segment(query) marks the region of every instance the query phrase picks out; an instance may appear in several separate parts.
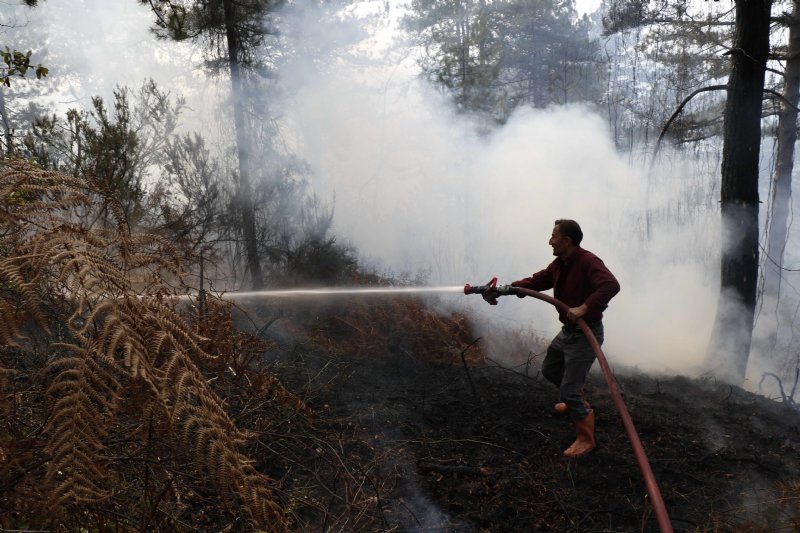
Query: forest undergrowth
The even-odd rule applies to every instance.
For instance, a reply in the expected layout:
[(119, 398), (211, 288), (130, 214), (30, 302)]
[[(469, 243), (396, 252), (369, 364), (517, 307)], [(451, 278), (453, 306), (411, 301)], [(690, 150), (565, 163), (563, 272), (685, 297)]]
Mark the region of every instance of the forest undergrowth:
[[(3, 527), (33, 527), (72, 530), (81, 528), (146, 530), (162, 523), (180, 529), (185, 511), (195, 512), (190, 500), (211, 494), (252, 528), (287, 530), (286, 510), (274, 494), (272, 479), (255, 468), (245, 449), (251, 434), (237, 425), (211, 374), (228, 371), (233, 355), (222, 347), (237, 340), (232, 330), (224, 340), (203, 334), (205, 319), (193, 320), (177, 312), (175, 294), (185, 293), (176, 253), (167, 241), (154, 235), (131, 233), (118, 206), (100, 184), (44, 170), (19, 160), (2, 161), (0, 200), (3, 204), (0, 222), (0, 327), (3, 387), (0, 443)], [(296, 406), (300, 403), (269, 379), (259, 378), (251, 386), (281, 393), (273, 395), (276, 406), (283, 398)]]
[[(188, 291), (176, 250), (163, 237), (131, 233), (117, 204), (101, 184), (45, 170), (22, 160), (0, 160), (0, 335), (2, 342), (0, 366), (0, 525), (3, 529), (84, 530), (104, 531), (291, 530), (320, 526), (357, 529), (378, 523), (378, 488), (368, 474), (369, 465), (348, 462), (341, 440), (331, 441), (327, 424), (316, 419), (305, 398), (319, 384), (308, 385), (302, 396), (285, 389), (265, 355), (274, 344), (234, 327), (233, 306), (207, 294), (186, 304)], [(408, 304), (429, 333), (463, 329), (463, 319), (450, 324), (416, 302)], [(338, 316), (330, 318), (350, 325), (348, 346), (371, 349), (370, 336), (358, 335), (369, 323), (358, 323), (359, 317)], [(318, 336), (322, 348), (334, 349), (333, 343)]]

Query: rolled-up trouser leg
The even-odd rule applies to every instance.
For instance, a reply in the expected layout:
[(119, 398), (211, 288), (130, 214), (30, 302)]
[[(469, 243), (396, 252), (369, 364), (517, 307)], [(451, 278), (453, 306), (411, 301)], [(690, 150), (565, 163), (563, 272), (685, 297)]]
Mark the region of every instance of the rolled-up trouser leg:
[[(589, 342), (581, 330), (576, 329), (568, 332), (562, 330), (550, 346), (563, 352), (563, 375), (560, 385), (560, 392), (561, 400), (568, 405), (570, 415), (573, 420), (581, 420), (588, 415), (588, 410), (584, 403), (583, 388), (590, 369), (596, 358), (595, 354)], [(602, 322), (591, 327), (598, 343), (602, 344), (604, 336)]]

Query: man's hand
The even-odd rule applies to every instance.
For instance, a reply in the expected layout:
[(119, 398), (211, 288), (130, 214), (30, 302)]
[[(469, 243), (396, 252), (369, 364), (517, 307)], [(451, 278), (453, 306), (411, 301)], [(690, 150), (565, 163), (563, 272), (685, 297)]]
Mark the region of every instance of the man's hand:
[[(512, 288), (513, 287), (520, 287), (524, 288), (520, 282), (521, 281), (515, 281), (511, 283)], [(524, 298), (526, 295), (520, 292), (517, 292), (516, 295), (519, 298)]]
[(497, 297), (501, 295), (499, 293), (495, 287), (491, 287), (482, 292), (482, 296), (485, 301), (491, 305), (498, 305)]
[(580, 318), (586, 314), (588, 310), (586, 304), (582, 304), (581, 306), (570, 308), (567, 313), (567, 317), (570, 321), (575, 322)]

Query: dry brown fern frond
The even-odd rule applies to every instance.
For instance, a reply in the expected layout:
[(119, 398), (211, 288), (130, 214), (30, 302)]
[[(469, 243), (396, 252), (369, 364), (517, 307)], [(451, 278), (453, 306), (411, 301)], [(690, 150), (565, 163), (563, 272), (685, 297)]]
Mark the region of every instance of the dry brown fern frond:
[[(0, 258), (0, 287), (5, 290), (0, 291), (0, 308), (2, 312), (3, 325), (0, 327), (0, 331), (6, 332), (3, 339), (6, 343), (15, 343), (14, 339), (20, 332), (20, 326), (23, 314), (34, 320), (39, 327), (46, 331), (49, 329), (45, 315), (40, 304), (41, 299), (38, 275), (31, 267), (31, 262), (36, 261), (39, 257), (27, 255), (18, 255), (16, 256)], [(10, 334), (10, 338), (4, 338)]]
[(47, 171), (21, 160), (3, 158), (0, 164), (3, 168), (0, 183), (0, 204), (3, 208), (0, 212), (0, 221), (3, 225), (13, 224), (15, 220), (21, 220), (37, 218), (43, 213), (70, 210), (77, 206), (89, 206), (92, 200), (86, 193), (86, 183), (79, 179), (52, 171)]
[(256, 523), (272, 530), (283, 530), (285, 526), (282, 509), (276, 504), (274, 496), (269, 488), (269, 478), (259, 473), (253, 468), (249, 459), (240, 452), (248, 436), (238, 429), (222, 407), (218, 398), (205, 387), (206, 379), (196, 368), (173, 362), (189, 356), (185, 351), (177, 349), (167, 366), (172, 369), (171, 375), (164, 376), (165, 380), (174, 384), (178, 391), (172, 417), (180, 443), (188, 449), (200, 460), (203, 471), (209, 473), (215, 485), (219, 487), (222, 497), (229, 502), (235, 501), (249, 512)]
[(202, 332), (203, 338), (202, 349), (215, 355), (217, 359), (208, 363), (212, 370), (221, 373), (232, 371), (234, 375), (244, 377), (250, 385), (251, 394), (261, 399), (268, 399), (290, 408), (308, 418), (313, 417), (313, 412), (302, 399), (285, 388), (273, 373), (254, 370), (254, 359), (274, 347), (274, 344), (254, 335), (238, 331), (234, 325), (233, 318), (234, 304), (209, 298), (205, 303), (203, 312), (197, 323), (197, 330)]
[(12, 305), (6, 298), (0, 299), (0, 345), (10, 347), (18, 347), (16, 340), (20, 336), (21, 320), (16, 311), (16, 307)]
[(110, 213), (114, 221), (118, 231), (128, 237), (130, 232), (124, 212), (121, 206), (116, 200), (112, 190), (103, 176), (97, 174), (96, 170), (91, 172), (86, 176), (93, 189), (103, 200), (103, 208)]
[(47, 391), (52, 413), (43, 431), (51, 436), (45, 448), (50, 455), (53, 466), (47, 470), (45, 482), (52, 487), (50, 499), (52, 505), (59, 507), (72, 502), (95, 503), (106, 499), (110, 493), (104, 482), (107, 476), (103, 454), (103, 440), (109, 428), (108, 418), (113, 417), (120, 399), (122, 386), (111, 368), (96, 359), (90, 351), (75, 345), (60, 345), (65, 354), (50, 364), (48, 370), (54, 377)]
[[(246, 435), (238, 430), (197, 363), (214, 359), (204, 348), (205, 339), (174, 309), (173, 291), (165, 281), (180, 279), (179, 264), (169, 243), (157, 237), (131, 234), (116, 203), (93, 185), (21, 162), (0, 160), (0, 266), (0, 341), (23, 343), (23, 329), (36, 326), (44, 333), (66, 324), (67, 342), (50, 344), (48, 364), (42, 369), (49, 382), (46, 390), (49, 412), (42, 436), (49, 459), (44, 466), (44, 489), (52, 505), (52, 516), (85, 505), (97, 505), (114, 496), (111, 487), (117, 467), (106, 455), (109, 438), (125, 428), (125, 434), (134, 434), (145, 422), (127, 419), (137, 413), (148, 413), (150, 426), (167, 428), (164, 437), (174, 439), (213, 480), (221, 497), (250, 515), (253, 528), (277, 531), (287, 529), (283, 513), (270, 490), (271, 479), (257, 472), (243, 452)], [(103, 202), (93, 208), (109, 211), (116, 219), (116, 227), (89, 228), (82, 220), (98, 220), (90, 216), (80, 218), (70, 211), (74, 205), (90, 206), (99, 199)], [(122, 410), (122, 403), (136, 400), (138, 410)]]

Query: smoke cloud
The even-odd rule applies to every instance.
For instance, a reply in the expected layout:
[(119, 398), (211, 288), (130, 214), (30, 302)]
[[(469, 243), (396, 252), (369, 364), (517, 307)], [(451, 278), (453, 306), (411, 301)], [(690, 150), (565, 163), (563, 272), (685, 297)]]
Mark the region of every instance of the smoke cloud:
[[(308, 73), (309, 61), (287, 65), (282, 77), (285, 83), (302, 80), (286, 92), (294, 95), (290, 116), (297, 136), (295, 150), (313, 166), (315, 191), (335, 204), (335, 233), (352, 241), (363, 255), (396, 272), (428, 272), (432, 285), (482, 284), (495, 275), (506, 284), (545, 267), (553, 258), (547, 242), (555, 219), (572, 217), (581, 223), (585, 236), (583, 246), (600, 256), (619, 279), (623, 289), (606, 312), (606, 352), (613, 364), (646, 370), (682, 373), (695, 371), (703, 361), (715, 314), (718, 286), (714, 254), (719, 227), (716, 214), (700, 205), (689, 206), (692, 214), (644, 222), (646, 210), (669, 213), (698, 193), (690, 160), (647, 172), (633, 164), (615, 148), (606, 122), (595, 109), (581, 104), (544, 109), (520, 108), (505, 125), (482, 134), (477, 120), (454, 111), (448, 99), (421, 78), (414, 55), (397, 43), (384, 40), (385, 58), (379, 62), (352, 48), (350, 58)], [(467, 306), (486, 339), (502, 333), (503, 327), (529, 328), (546, 339), (558, 332), (557, 315), (549, 305), (529, 299), (507, 298), (491, 309), (478, 298), (453, 297), (452, 306)], [(373, 36), (372, 53), (381, 40)]]
[[(576, 104), (546, 109), (520, 108), (504, 126), (489, 130), (476, 118), (455, 112), (448, 98), (422, 79), (417, 62), (418, 50), (398, 39), (397, 22), (403, 13), (391, 3), (365, 1), (332, 18), (305, 2), (298, 2), (279, 18), (283, 37), (296, 52), (276, 71), (277, 91), (266, 95), (280, 111), (281, 131), (287, 146), (310, 164), (313, 191), (335, 206), (334, 232), (340, 240), (352, 243), (367, 262), (389, 272), (425, 273), (432, 285), (478, 284), (496, 276), (505, 284), (545, 267), (553, 259), (547, 242), (555, 218), (575, 218), (584, 227), (584, 246), (601, 257), (621, 282), (622, 290), (606, 311), (606, 352), (613, 366), (678, 373), (691, 372), (703, 362), (717, 308), (719, 224), (714, 183), (719, 179), (715, 164), (704, 169), (684, 153), (677, 159), (666, 152), (653, 169), (646, 169), (616, 148), (601, 110)], [(35, 49), (34, 60), (50, 67), (52, 83), (62, 83), (85, 106), (93, 93), (109, 98), (114, 85), (136, 86), (151, 76), (163, 87), (187, 96), (198, 124), (214, 125), (209, 98), (219, 96), (197, 68), (202, 58), (188, 48), (157, 42), (149, 31), (153, 16), (134, 2), (113, 5), (97, 0), (50, 0), (28, 14), (30, 46), (9, 33), (9, 40)], [(557, 333), (558, 323), (554, 310), (542, 302), (507, 297), (491, 308), (478, 297), (444, 296), (443, 303), (469, 312), (487, 341), (507, 328), (528, 329), (546, 339)], [(46, 47), (36, 49), (46, 33)]]

